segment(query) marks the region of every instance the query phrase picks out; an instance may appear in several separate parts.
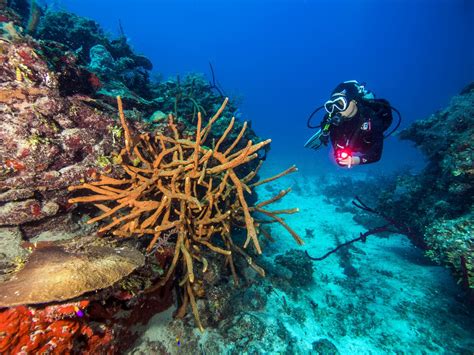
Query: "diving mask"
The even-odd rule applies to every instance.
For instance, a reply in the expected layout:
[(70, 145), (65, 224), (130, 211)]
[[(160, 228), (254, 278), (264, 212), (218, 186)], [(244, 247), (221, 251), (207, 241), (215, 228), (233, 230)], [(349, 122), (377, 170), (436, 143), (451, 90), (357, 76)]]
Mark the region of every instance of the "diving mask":
[(344, 96), (336, 96), (336, 97), (325, 102), (324, 107), (327, 112), (331, 115), (336, 112), (341, 112), (346, 110), (348, 106), (348, 102), (346, 97)]

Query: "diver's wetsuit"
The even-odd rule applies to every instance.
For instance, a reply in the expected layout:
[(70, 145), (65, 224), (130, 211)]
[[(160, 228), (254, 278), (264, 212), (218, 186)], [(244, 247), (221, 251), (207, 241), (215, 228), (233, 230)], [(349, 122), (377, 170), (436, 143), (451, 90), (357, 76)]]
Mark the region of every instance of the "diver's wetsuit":
[[(388, 127), (387, 122), (392, 122), (391, 110), (389, 107), (380, 105), (366, 105), (362, 102), (358, 102), (358, 113), (353, 117), (342, 122), (338, 125), (331, 125), (330, 132), (330, 137), (335, 157), (339, 149), (350, 149), (356, 155), (360, 157), (360, 164), (366, 164), (376, 162), (381, 158), (384, 138), (383, 133)], [(327, 118), (326, 116), (323, 123)]]

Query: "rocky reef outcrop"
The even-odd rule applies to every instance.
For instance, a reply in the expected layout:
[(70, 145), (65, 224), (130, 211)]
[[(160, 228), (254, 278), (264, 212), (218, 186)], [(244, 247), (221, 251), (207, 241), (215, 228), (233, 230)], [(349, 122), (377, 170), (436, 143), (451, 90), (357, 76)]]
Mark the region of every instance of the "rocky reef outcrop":
[(117, 146), (114, 142), (112, 129), (114, 125), (113, 111), (101, 109), (94, 105), (94, 100), (81, 94), (66, 96), (61, 92), (57, 73), (49, 68), (36, 43), (26, 40), (0, 41), (0, 56), (3, 64), (0, 69), (0, 113), (2, 117), (2, 124), (0, 128), (0, 155), (1, 159), (0, 176), (0, 227), (16, 228), (22, 233), (25, 240), (32, 240), (48, 230), (55, 230), (59, 233), (68, 233), (78, 228), (70, 212), (71, 206), (67, 201), (67, 187), (74, 181), (79, 182), (106, 168), (106, 164), (100, 164), (104, 157), (109, 156)]
[(466, 290), (474, 289), (474, 162), (474, 86), (471, 84), (451, 100), (449, 106), (424, 120), (417, 121), (400, 133), (400, 138), (412, 141), (427, 157), (427, 165), (419, 175), (401, 175), (388, 191), (384, 192), (379, 207), (395, 218), (411, 226), (422, 239), (422, 245), (426, 250), (426, 255), (435, 261), (452, 269), (455, 276)]

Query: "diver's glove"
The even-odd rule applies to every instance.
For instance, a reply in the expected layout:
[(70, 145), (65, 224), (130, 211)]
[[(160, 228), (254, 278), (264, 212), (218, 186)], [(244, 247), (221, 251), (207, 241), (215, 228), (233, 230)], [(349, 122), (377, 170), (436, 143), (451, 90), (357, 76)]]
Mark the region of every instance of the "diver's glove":
[(326, 132), (321, 129), (319, 129), (315, 134), (308, 139), (304, 146), (304, 147), (313, 149), (317, 149), (322, 145), (324, 144), (325, 146), (327, 145), (329, 140), (329, 136)]

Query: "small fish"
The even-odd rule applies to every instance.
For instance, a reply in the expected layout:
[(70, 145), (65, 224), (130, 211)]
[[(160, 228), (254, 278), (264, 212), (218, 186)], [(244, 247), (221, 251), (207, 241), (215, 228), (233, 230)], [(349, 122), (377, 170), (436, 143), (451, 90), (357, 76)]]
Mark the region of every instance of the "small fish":
[(78, 317), (82, 317), (84, 316), (84, 312), (79, 308), (76, 306), (74, 306), (74, 309)]

